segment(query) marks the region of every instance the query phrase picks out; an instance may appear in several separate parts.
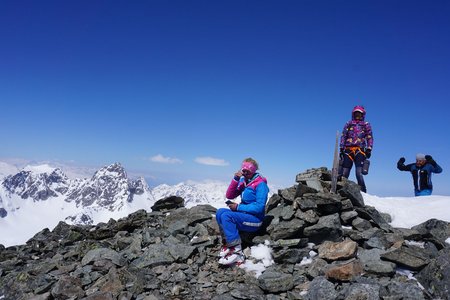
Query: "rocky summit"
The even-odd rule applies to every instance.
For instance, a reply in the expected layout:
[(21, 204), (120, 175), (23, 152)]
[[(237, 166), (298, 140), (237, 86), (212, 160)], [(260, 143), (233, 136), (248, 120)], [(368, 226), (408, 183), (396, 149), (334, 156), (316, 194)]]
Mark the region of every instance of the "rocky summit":
[(326, 168), (308, 170), (297, 175), (295, 186), (280, 190), (269, 199), (266, 206), (267, 214), (264, 226), (257, 234), (242, 234), (247, 260), (257, 260), (249, 255), (252, 245), (266, 244), (272, 251), (273, 263), (267, 265), (262, 273), (258, 274), (240, 266), (222, 267), (217, 263), (221, 239), (214, 216), (216, 209), (209, 205), (199, 205), (186, 209), (182, 197), (170, 196), (156, 201), (151, 211), (140, 210), (124, 218), (94, 225), (71, 225), (61, 222), (51, 231), (47, 228), (39, 232), (25, 244), (6, 248), (0, 245), (0, 299), (107, 299), (134, 300), (175, 299), (342, 299), (350, 300), (363, 299), (450, 299), (450, 246), (444, 242), (450, 235), (450, 223), (435, 219), (429, 220), (410, 229), (394, 228), (389, 225), (389, 216), (365, 205), (358, 186), (351, 181), (344, 179), (338, 182), (337, 193), (330, 193), (331, 175)]

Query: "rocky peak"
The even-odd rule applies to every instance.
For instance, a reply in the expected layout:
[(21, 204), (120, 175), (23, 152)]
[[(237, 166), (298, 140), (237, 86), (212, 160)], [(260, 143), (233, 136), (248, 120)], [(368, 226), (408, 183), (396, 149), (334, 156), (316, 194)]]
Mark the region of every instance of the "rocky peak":
[(5, 189), (10, 193), (19, 195), (21, 198), (26, 199), (29, 197), (36, 201), (42, 200), (46, 200), (50, 197), (55, 197), (68, 191), (69, 181), (68, 177), (58, 168), (49, 173), (35, 173), (31, 171), (24, 170), (14, 175), (10, 175), (5, 178), (2, 184)]
[(101, 179), (109, 178), (113, 178), (120, 179), (127, 178), (127, 175), (125, 170), (121, 164), (116, 162), (110, 165), (103, 167), (96, 172), (95, 173), (92, 178), (92, 181), (103, 180)]
[[(103, 167), (94, 174), (90, 180), (85, 180), (68, 194), (67, 199), (70, 201), (75, 201), (77, 205), (85, 207), (94, 205), (107, 208), (111, 210), (118, 209), (122, 206), (124, 201), (131, 202), (133, 195), (130, 189), (127, 175), (123, 167), (119, 163), (115, 163), (108, 166)], [(135, 186), (140, 184), (132, 182), (131, 190), (134, 190)]]

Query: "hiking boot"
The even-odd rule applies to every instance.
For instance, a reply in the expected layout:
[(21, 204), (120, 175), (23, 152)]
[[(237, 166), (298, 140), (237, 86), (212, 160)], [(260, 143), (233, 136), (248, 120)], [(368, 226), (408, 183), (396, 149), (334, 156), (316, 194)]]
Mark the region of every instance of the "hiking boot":
[(227, 266), (230, 265), (234, 264), (238, 265), (242, 264), (245, 260), (245, 257), (242, 251), (238, 251), (238, 252), (229, 253), (228, 255), (219, 259), (219, 264)]
[(219, 253), (219, 257), (225, 257), (231, 250), (231, 248), (230, 248), (225, 245), (223, 246), (222, 246), (220, 251)]
[(223, 245), (219, 253), (219, 257), (224, 257), (226, 256), (231, 252), (243, 250), (241, 248), (241, 245), (232, 246), (228, 247), (225, 245)]
[(238, 265), (242, 264), (245, 260), (245, 258), (244, 254), (241, 249), (240, 244), (239, 246), (231, 247), (228, 248), (228, 253), (223, 257), (219, 259), (219, 264), (224, 265), (230, 265), (234, 264)]

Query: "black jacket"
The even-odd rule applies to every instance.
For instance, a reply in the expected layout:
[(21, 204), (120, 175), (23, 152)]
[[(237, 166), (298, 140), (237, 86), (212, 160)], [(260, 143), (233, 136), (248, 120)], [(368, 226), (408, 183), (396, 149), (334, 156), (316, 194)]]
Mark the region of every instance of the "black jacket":
[(441, 173), (442, 169), (435, 161), (434, 164), (428, 162), (419, 168), (415, 163), (404, 165), (404, 163), (397, 162), (397, 168), (401, 171), (407, 171), (411, 172), (413, 179), (414, 187), (416, 191), (421, 191), (427, 189), (432, 190), (433, 186), (432, 187), (431, 174), (434, 173)]

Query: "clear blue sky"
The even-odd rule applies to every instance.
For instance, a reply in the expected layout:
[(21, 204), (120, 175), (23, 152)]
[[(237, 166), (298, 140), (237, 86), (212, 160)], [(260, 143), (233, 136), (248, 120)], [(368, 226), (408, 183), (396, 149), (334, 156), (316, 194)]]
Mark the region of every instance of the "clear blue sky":
[[(448, 106), (450, 94), (450, 1), (337, 1), (78, 1), (0, 1), (0, 158), (20, 158), (34, 160), (73, 161), (79, 165), (100, 166), (120, 161), (128, 171), (144, 174), (151, 185), (205, 179), (229, 180), (243, 158), (250, 156), (259, 161), (263, 175), (273, 184), (287, 186), (294, 184), (295, 175), (307, 169), (322, 166), (331, 167), (336, 131), (341, 131), (354, 105), (361, 104), (367, 108), (367, 119), (372, 125), (375, 139), (370, 174), (365, 178), (369, 194), (384, 196), (409, 196), (413, 195), (411, 175), (396, 169), (396, 161), (403, 155), (412, 163), (417, 152), (430, 153), (445, 170), (442, 174), (434, 175), (435, 194), (450, 195), (449, 175), (450, 124)], [(220, 165), (207, 165), (201, 158), (211, 157)]]

